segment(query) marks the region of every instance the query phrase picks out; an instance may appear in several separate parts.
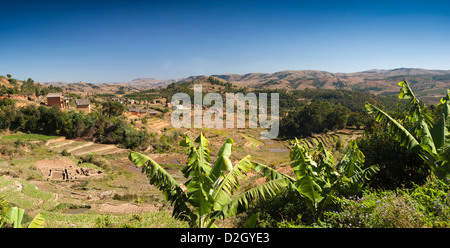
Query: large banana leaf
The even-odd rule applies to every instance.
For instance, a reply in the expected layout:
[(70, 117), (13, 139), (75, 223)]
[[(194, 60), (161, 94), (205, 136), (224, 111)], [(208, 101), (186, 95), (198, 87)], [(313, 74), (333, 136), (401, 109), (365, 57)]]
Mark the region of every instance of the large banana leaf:
[(214, 210), (220, 210), (223, 206), (227, 204), (231, 201), (231, 197), (238, 188), (239, 186), (239, 179), (245, 179), (246, 174), (250, 171), (252, 167), (251, 156), (247, 154), (247, 156), (240, 160), (233, 168), (224, 178), (220, 183), (217, 189), (213, 192), (213, 197), (215, 200), (214, 206)]
[[(14, 228), (21, 228), (22, 226), (22, 222), (25, 210), (17, 207), (13, 207), (8, 210), (8, 211), (5, 216), (6, 221), (12, 223)], [(45, 221), (41, 214), (37, 214), (35, 217), (28, 226), (28, 228), (43, 228), (45, 224)]]
[(195, 141), (200, 144), (196, 149), (194, 142), (187, 136), (184, 138), (186, 139), (179, 143), (183, 146), (188, 147), (189, 151), (187, 164), (182, 171), (184, 176), (187, 178), (191, 177), (196, 178), (196, 177), (209, 175), (211, 168), (211, 163), (210, 152), (208, 149), (209, 141), (204, 137), (202, 132)]
[[(409, 131), (405, 129), (402, 125), (377, 107), (367, 103), (366, 108), (368, 112), (374, 115), (376, 121), (386, 121), (389, 125), (394, 137), (400, 144), (409, 150), (418, 154), (436, 175), (438, 177), (445, 180), (450, 172), (449, 158), (444, 155), (446, 147), (450, 145), (450, 90), (447, 90), (447, 96), (441, 99), (442, 115), (440, 119), (433, 124), (431, 117), (421, 110), (419, 101), (414, 95), (406, 81), (403, 81), (398, 84), (402, 87), (399, 94), (399, 99), (410, 99), (409, 105), (411, 105), (409, 113), (407, 117), (413, 124), (413, 128)], [(420, 141), (420, 143), (413, 135), (414, 134)]]
[(332, 180), (333, 181), (337, 179), (339, 175), (333, 166), (335, 162), (333, 156), (331, 152), (327, 151), (321, 142), (320, 141), (318, 145), (318, 149), (319, 155), (318, 153), (319, 161), (319, 165), (321, 168), (321, 176), (330, 184)]
[(414, 151), (419, 152), (420, 148), (420, 144), (412, 134), (397, 121), (386, 113), (377, 107), (371, 104), (366, 103), (365, 107), (367, 111), (375, 117), (375, 121), (379, 122), (384, 120), (391, 125), (389, 125), (395, 139), (403, 146), (410, 150)]
[(224, 172), (227, 171), (231, 171), (233, 168), (232, 162), (230, 160), (229, 156), (230, 156), (232, 152), (233, 140), (229, 137), (219, 151), (216, 162), (215, 162), (210, 174), (211, 179), (214, 181), (214, 186), (217, 186), (219, 182), (221, 177), (223, 178), (224, 176)]
[(324, 180), (319, 177), (317, 165), (316, 163), (306, 149), (296, 143), (292, 148), (290, 153), (291, 159), (294, 161), (291, 165), (295, 174), (297, 175), (297, 179), (295, 183), (296, 187), (300, 194), (308, 198), (311, 202), (314, 207), (315, 208), (319, 202), (323, 199), (322, 192), (322, 187), (318, 184), (325, 184)]
[(447, 92), (447, 96), (441, 99), (441, 103), (440, 106), (442, 106), (442, 115), (440, 119), (436, 122), (431, 130), (431, 132), (436, 148), (440, 148), (450, 144), (450, 89), (448, 89)]
[(288, 179), (284, 178), (279, 178), (281, 179), (272, 180), (265, 183), (261, 185), (254, 187), (247, 191), (235, 197), (227, 204), (223, 206), (221, 211), (218, 211), (217, 217), (226, 218), (234, 216), (247, 210), (253, 204), (261, 200), (265, 200), (273, 196), (289, 187), (290, 183)]
[(371, 179), (379, 170), (379, 165), (373, 165), (363, 169), (365, 160), (365, 156), (359, 149), (355, 140), (352, 140), (348, 145), (346, 154), (344, 156), (336, 167), (336, 168), (344, 177), (348, 181), (349, 185), (347, 188), (348, 192), (356, 193), (360, 191), (363, 185)]
[(401, 99), (410, 99), (414, 101), (417, 101), (417, 99), (414, 94), (410, 87), (409, 86), (406, 81), (402, 81), (397, 84), (402, 87), (400, 90), (399, 96), (397, 96)]
[(29, 224), (28, 228), (43, 228), (45, 225), (45, 220), (42, 216), (41, 214), (37, 214), (30, 224)]
[(5, 217), (8, 222), (12, 223), (14, 228), (20, 228), (24, 214), (24, 209), (19, 208), (15, 207), (13, 207), (9, 209)]
[(214, 203), (214, 199), (211, 194), (213, 190), (213, 185), (214, 181), (209, 176), (211, 169), (211, 161), (210, 152), (208, 148), (210, 142), (201, 133), (195, 141), (199, 145), (196, 148), (194, 142), (187, 136), (180, 144), (189, 148), (188, 162), (182, 171), (185, 177), (189, 178), (185, 185), (187, 189), (188, 201), (197, 211), (199, 215), (198, 224), (199, 227), (203, 227), (207, 221), (205, 215), (211, 212), (211, 209)]
[(410, 131), (410, 133), (414, 134), (421, 139), (420, 146), (426, 151), (431, 154), (435, 154), (437, 153), (436, 149), (437, 147), (433, 139), (430, 129), (434, 128), (433, 127), (433, 121), (430, 115), (423, 111), (422, 111), (419, 100), (417, 99), (406, 81), (401, 81), (398, 85), (402, 87), (399, 94), (399, 99), (410, 99), (409, 103), (410, 107), (409, 115), (407, 116), (410, 121), (414, 124), (413, 127)]
[(173, 213), (174, 217), (184, 220), (191, 220), (192, 214), (190, 210), (186, 204), (187, 200), (187, 197), (183, 190), (178, 183), (174, 180), (172, 176), (165, 171), (160, 165), (148, 157), (142, 154), (133, 151), (129, 155), (129, 160), (133, 162), (137, 167), (143, 167), (142, 172), (146, 174), (149, 179), (150, 183), (158, 189), (162, 191), (167, 201), (173, 202), (174, 209)]
[(398, 96), (401, 99), (409, 99), (410, 110), (409, 111), (408, 119), (413, 122), (420, 122), (424, 121), (425, 122), (428, 128), (432, 128), (433, 124), (433, 122), (432, 118), (421, 109), (420, 102), (415, 96), (409, 85), (406, 81), (402, 81), (397, 84), (402, 87)]
[(272, 168), (263, 164), (257, 163), (258, 162), (253, 162), (253, 169), (258, 172), (262, 173), (262, 176), (267, 178), (269, 180), (273, 180), (282, 178), (286, 178), (287, 179), (293, 183), (295, 182), (295, 179), (289, 176), (279, 172)]
[(336, 167), (340, 174), (344, 174), (348, 179), (360, 171), (360, 169), (364, 166), (365, 158), (364, 154), (359, 150), (357, 144), (355, 140), (353, 140), (348, 144), (346, 153)]

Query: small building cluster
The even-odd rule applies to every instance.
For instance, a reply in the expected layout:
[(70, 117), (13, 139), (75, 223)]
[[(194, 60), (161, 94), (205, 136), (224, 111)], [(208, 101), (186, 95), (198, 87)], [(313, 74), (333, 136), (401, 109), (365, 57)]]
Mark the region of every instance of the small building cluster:
[[(69, 98), (64, 97), (63, 93), (49, 93), (46, 98), (47, 98), (47, 106), (51, 107), (55, 105), (63, 109), (69, 109)], [(152, 104), (161, 103), (161, 100), (154, 100), (150, 101), (146, 100), (137, 100), (125, 98), (113, 98), (110, 100), (126, 104), (132, 104), (137, 105), (150, 103)], [(75, 101), (76, 105), (76, 109), (83, 111), (86, 113), (91, 113), (91, 104), (89, 99), (76, 99)], [(149, 111), (145, 109), (132, 108), (128, 111), (135, 115), (140, 115), (138, 116), (147, 115), (152, 115), (154, 116), (160, 114), (158, 111)], [(164, 105), (167, 107), (172, 107), (171, 103)], [(174, 106), (174, 108), (180, 106)]]
[(125, 98), (112, 98), (111, 101), (115, 101), (120, 103), (135, 104), (146, 104), (150, 102), (147, 100), (137, 100)]
[(148, 111), (147, 109), (140, 109), (140, 110), (136, 108), (132, 108), (128, 111), (132, 113), (130, 114), (141, 116), (149, 115), (154, 116), (158, 115), (159, 113), (158, 111), (154, 111), (152, 110)]
[(102, 171), (96, 169), (90, 168), (84, 168), (79, 166), (83, 164), (80, 162), (77, 164), (68, 158), (58, 158), (54, 159), (46, 159), (38, 161), (35, 164), (37, 168), (42, 174), (43, 178), (47, 180), (62, 181), (68, 181), (81, 180), (87, 178), (96, 177), (100, 177), (104, 175)]
[(53, 168), (49, 169), (49, 173), (47, 177), (47, 180), (59, 180), (64, 181), (84, 179), (84, 178), (92, 176), (100, 176), (102, 173), (102, 171), (91, 168), (72, 167), (70, 166), (67, 168)]
[[(50, 93), (46, 96), (47, 100), (47, 106), (51, 107), (56, 105), (62, 109), (69, 109), (69, 99), (65, 97), (64, 97), (63, 93)], [(80, 110), (86, 112), (84, 113), (89, 113), (91, 112), (90, 101), (87, 99), (76, 99), (76, 106), (77, 110)]]

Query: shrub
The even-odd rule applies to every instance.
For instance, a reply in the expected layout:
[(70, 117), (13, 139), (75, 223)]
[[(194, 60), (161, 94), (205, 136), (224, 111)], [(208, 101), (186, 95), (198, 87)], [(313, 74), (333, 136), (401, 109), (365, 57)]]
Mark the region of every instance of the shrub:
[(324, 221), (322, 225), (328, 227), (340, 227), (353, 228), (357, 227), (366, 228), (395, 228), (428, 227), (450, 227), (450, 209), (450, 186), (437, 179), (432, 179), (422, 186), (416, 186), (412, 189), (404, 189), (392, 191), (365, 191), (362, 198), (347, 198), (343, 199), (340, 211), (329, 211), (324, 214)]
[(346, 198), (342, 199), (341, 211), (329, 211), (324, 214), (324, 221), (328, 227), (361, 228), (413, 228), (423, 226), (424, 215), (418, 208), (417, 203), (410, 198), (408, 194), (403, 194), (402, 192), (386, 191), (370, 192), (366, 191), (362, 198)]
[(312, 217), (307, 205), (307, 202), (303, 199), (290, 192), (284, 192), (272, 198), (270, 201), (262, 202), (259, 204), (252, 210), (248, 212), (239, 219), (238, 227), (243, 227), (248, 219), (252, 214), (258, 213), (258, 220), (257, 227), (266, 228), (274, 228), (287, 223), (298, 225), (300, 224), (309, 222)]
[(418, 154), (409, 152), (397, 142), (394, 139), (389, 133), (376, 126), (374, 130), (357, 139), (358, 146), (365, 156), (365, 165), (368, 166), (377, 164), (381, 170), (371, 179), (369, 186), (376, 189), (393, 190), (399, 188), (412, 188), (416, 184), (420, 185), (426, 183), (426, 178), (430, 175), (430, 171)]
[(419, 186), (414, 189), (411, 193), (411, 197), (419, 206), (420, 211), (426, 216), (424, 220), (425, 226), (436, 227), (449, 227), (450, 225), (449, 218), (450, 220), (450, 186), (437, 179), (434, 179), (423, 186)]
[(69, 152), (65, 149), (61, 152), (62, 157), (63, 156), (71, 156), (71, 153)]

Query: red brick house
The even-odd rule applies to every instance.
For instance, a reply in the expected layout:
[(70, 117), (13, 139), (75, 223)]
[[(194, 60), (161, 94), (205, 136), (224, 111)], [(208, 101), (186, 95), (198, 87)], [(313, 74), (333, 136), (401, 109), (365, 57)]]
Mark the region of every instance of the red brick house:
[(76, 99), (76, 102), (77, 110), (81, 110), (85, 112), (86, 113), (90, 113), (91, 109), (90, 108), (90, 103), (89, 99)]
[(47, 96), (47, 106), (49, 106), (51, 107), (55, 105), (59, 106), (61, 108), (68, 108), (68, 100), (65, 99), (62, 93), (49, 93)]

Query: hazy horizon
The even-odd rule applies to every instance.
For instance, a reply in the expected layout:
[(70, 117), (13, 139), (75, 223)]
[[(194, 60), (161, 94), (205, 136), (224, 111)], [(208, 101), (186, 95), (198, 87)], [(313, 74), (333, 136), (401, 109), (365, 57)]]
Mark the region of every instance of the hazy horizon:
[[(61, 81), (40, 81), (38, 82), (45, 83), (80, 83), (78, 82), (86, 83), (103, 84), (126, 83), (130, 82), (134, 80), (145, 79), (153, 79), (158, 81), (175, 80), (180, 80), (185, 79), (191, 77), (203, 76), (220, 75), (225, 75), (229, 74), (229, 75), (233, 74), (238, 75), (243, 75), (251, 73), (266, 73), (271, 74), (279, 72), (288, 71), (304, 71), (302, 70), (281, 70), (283, 71), (265, 72), (258, 72), (236, 73), (232, 73), (212, 74), (208, 74), (192, 75), (181, 78), (171, 78), (159, 79), (152, 77), (146, 77), (134, 78), (129, 80), (123, 81), (100, 82), (78, 81), (69, 82)], [(446, 71), (450, 71), (450, 69), (444, 69), (422, 68), (411, 68), (399, 67), (401, 68), (382, 69), (378, 69), (378, 68), (352, 72), (336, 72), (326, 71), (334, 74), (345, 73), (349, 73), (349, 74), (375, 70), (386, 71), (401, 69), (420, 69), (434, 71), (432, 70)], [(312, 71), (325, 71), (323, 70), (304, 69), (306, 70), (305, 71), (309, 70)]]
[(290, 70), (317, 70), (335, 73), (351, 73), (375, 69), (416, 68), (435, 70), (450, 70), (450, 33), (448, 29), (450, 22), (450, 1), (324, 1), (312, 3), (308, 1), (239, 1), (51, 1), (3, 3), (0, 21), (0, 75), (10, 74), (17, 79), (31, 78), (39, 82), (89, 82), (93, 83), (126, 82), (139, 78), (153, 78), (159, 80), (177, 79), (200, 75), (225, 74), (267, 73)]

